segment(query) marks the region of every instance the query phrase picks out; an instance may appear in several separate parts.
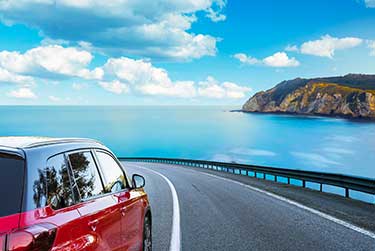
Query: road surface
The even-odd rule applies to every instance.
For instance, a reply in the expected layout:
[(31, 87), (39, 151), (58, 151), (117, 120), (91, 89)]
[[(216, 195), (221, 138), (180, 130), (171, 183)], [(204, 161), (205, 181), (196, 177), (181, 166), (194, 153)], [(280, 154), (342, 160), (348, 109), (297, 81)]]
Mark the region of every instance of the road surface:
[(176, 166), (151, 163), (140, 163), (122, 162), (128, 174), (139, 173), (147, 179), (145, 189), (149, 196), (153, 218), (153, 246), (154, 250), (212, 250), (370, 250), (375, 251), (375, 234), (371, 232), (363, 232), (361, 228), (357, 229), (351, 225), (347, 226), (343, 222), (323, 216), (295, 205), (288, 200), (281, 199), (261, 190), (252, 189), (238, 182), (227, 180), (221, 177), (196, 170)]

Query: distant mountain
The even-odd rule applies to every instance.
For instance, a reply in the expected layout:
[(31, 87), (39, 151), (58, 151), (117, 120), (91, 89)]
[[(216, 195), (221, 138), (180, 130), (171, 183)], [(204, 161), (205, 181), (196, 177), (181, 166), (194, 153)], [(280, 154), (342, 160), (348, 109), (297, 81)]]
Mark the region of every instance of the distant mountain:
[(353, 74), (349, 74), (344, 76), (334, 77), (308, 79), (298, 78), (291, 80), (281, 82), (271, 89), (257, 93), (246, 102), (243, 106), (242, 111), (249, 112), (280, 113), (289, 113), (315, 115), (337, 116), (341, 117), (360, 118), (375, 118), (375, 75)]

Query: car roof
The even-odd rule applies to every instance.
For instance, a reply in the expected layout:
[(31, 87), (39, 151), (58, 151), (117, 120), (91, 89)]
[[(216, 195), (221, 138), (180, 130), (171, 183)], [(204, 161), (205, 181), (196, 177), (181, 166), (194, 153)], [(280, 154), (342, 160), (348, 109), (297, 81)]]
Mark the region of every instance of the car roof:
[(28, 148), (51, 145), (69, 143), (94, 143), (103, 145), (101, 143), (95, 140), (86, 138), (59, 138), (45, 137), (25, 136), (11, 136), (9, 137), (0, 137), (0, 147), (11, 148), (21, 149)]

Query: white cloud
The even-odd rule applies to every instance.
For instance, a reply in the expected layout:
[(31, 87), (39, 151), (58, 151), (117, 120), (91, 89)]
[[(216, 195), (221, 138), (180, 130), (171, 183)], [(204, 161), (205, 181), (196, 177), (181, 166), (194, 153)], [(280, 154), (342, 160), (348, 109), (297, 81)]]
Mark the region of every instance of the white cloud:
[(243, 98), (245, 97), (247, 93), (251, 91), (251, 88), (237, 85), (237, 84), (230, 82), (225, 82), (221, 84), (215, 79), (213, 77), (209, 76), (205, 81), (202, 81), (198, 83), (198, 95), (204, 97), (220, 99), (223, 98), (229, 98), (238, 99)]
[(195, 97), (196, 95), (196, 90), (194, 86), (194, 82), (190, 81), (176, 81), (178, 82), (171, 83), (171, 82), (159, 84), (150, 84), (142, 85), (138, 88), (143, 94), (152, 95), (175, 96), (173, 97), (188, 98)]
[(252, 89), (248, 87), (240, 86), (234, 83), (230, 82), (224, 82), (222, 85), (226, 92), (226, 96), (229, 98), (238, 99), (246, 97), (246, 94), (251, 91), (252, 91)]
[(56, 96), (51, 95), (47, 97), (49, 98), (48, 99), (52, 101), (53, 102), (60, 102), (62, 99), (61, 98)]
[(19, 88), (19, 89), (11, 91), (8, 93), (7, 94), (8, 96), (16, 98), (29, 99), (33, 99), (37, 98), (37, 97), (33, 91), (29, 88)]
[(11, 83), (23, 85), (25, 86), (32, 85), (34, 84), (34, 80), (32, 77), (19, 75), (8, 71), (9, 70), (4, 69), (0, 67), (0, 82), (5, 83)]
[(207, 9), (207, 14), (205, 15), (213, 21), (213, 22), (217, 22), (226, 20), (226, 16), (225, 15), (221, 13), (223, 9), (226, 5), (226, 0), (215, 0), (213, 6)]
[(119, 58), (110, 58), (103, 67), (106, 74), (111, 75), (131, 85), (157, 84), (163, 84), (171, 82), (169, 78), (168, 74), (165, 69), (154, 67), (150, 62), (143, 60), (135, 60), (130, 58), (124, 57)]
[[(34, 83), (34, 78), (43, 81), (47, 79), (49, 83), (56, 80), (78, 78), (82, 83), (72, 83), (73, 90), (81, 90), (87, 87), (88, 83), (84, 80), (101, 80), (97, 82), (102, 88), (116, 94), (128, 93), (131, 89), (143, 95), (155, 95), (170, 96), (182, 98), (190, 98), (199, 96), (217, 98), (229, 98), (236, 99), (243, 98), (251, 89), (247, 87), (240, 86), (234, 83), (230, 82), (219, 83), (211, 77), (208, 78), (208, 82), (203, 81), (198, 85), (195, 81), (183, 80), (174, 81), (170, 79), (168, 72), (164, 69), (153, 66), (150, 61), (141, 59), (138, 60), (125, 57), (115, 58), (109, 58), (105, 64), (90, 71), (88, 67), (93, 57), (88, 51), (71, 47), (65, 48), (59, 45), (51, 45), (37, 47), (29, 50), (24, 53), (4, 51), (0, 52), (0, 82), (9, 82), (22, 84), (25, 87)], [(52, 101), (57, 101), (56, 97), (52, 95), (48, 98)]]
[(237, 59), (241, 62), (245, 64), (256, 65), (256, 64), (261, 65), (263, 65), (271, 67), (295, 67), (300, 65), (299, 61), (297, 61), (294, 57), (290, 58), (288, 56), (285, 52), (278, 52), (274, 54), (261, 60), (258, 59), (250, 56), (243, 53), (238, 53), (233, 56), (233, 57)]
[(368, 48), (370, 48), (371, 49), (370, 54), (371, 56), (375, 56), (375, 41), (369, 41), (367, 42), (368, 44)]
[(298, 52), (299, 50), (297, 46), (295, 45), (289, 45), (285, 47), (285, 51), (294, 52)]
[(211, 77), (208, 77), (206, 81), (203, 81), (199, 83), (200, 87), (198, 88), (198, 92), (200, 96), (211, 98), (219, 98), (217, 99), (224, 98), (226, 94), (226, 93), (225, 89), (217, 83), (217, 81)]
[(366, 7), (371, 8), (375, 8), (375, 0), (364, 0)]
[(142, 94), (149, 95), (156, 95), (171, 96), (183, 98), (190, 98), (198, 96), (213, 98), (243, 98), (251, 89), (247, 87), (240, 86), (234, 83), (229, 82), (225, 82), (221, 84), (212, 77), (208, 77), (206, 81), (199, 82), (197, 87), (195, 82), (187, 80), (177, 81), (171, 80), (166, 69), (156, 67), (151, 64), (151, 62), (143, 60), (136, 60), (124, 57), (120, 58), (110, 58), (103, 67), (106, 78), (118, 79), (129, 86)]
[(243, 53), (236, 53), (238, 54), (234, 54), (233, 57), (237, 59), (242, 63), (247, 64), (251, 64), (251, 65), (259, 63), (259, 60), (253, 57), (247, 55)]
[(309, 41), (302, 44), (300, 49), (301, 53), (306, 54), (323, 57), (327, 57), (332, 58), (334, 55), (336, 50), (342, 50), (352, 48), (360, 45), (363, 41), (362, 39), (354, 37), (337, 38), (326, 35), (321, 37), (319, 40)]
[(35, 76), (42, 78), (80, 77), (86, 79), (101, 79), (103, 75), (103, 70), (99, 68), (93, 70), (89, 70), (86, 68), (91, 61), (93, 57), (89, 52), (70, 47), (69, 48), (65, 48), (59, 45), (50, 45), (46, 46), (42, 46), (31, 49), (22, 54), (18, 52), (2, 51), (0, 53), (0, 67), (12, 72), (20, 74)]
[(295, 67), (300, 65), (299, 61), (297, 61), (294, 57), (290, 58), (288, 56), (285, 52), (278, 52), (270, 56), (263, 59), (263, 63), (268, 66), (275, 67)]
[(176, 60), (188, 60), (209, 55), (215, 55), (217, 39), (207, 34), (195, 34), (190, 31), (191, 26), (197, 19), (195, 13), (204, 12), (208, 18), (215, 22), (225, 20), (226, 16), (222, 13), (226, 5), (226, 0), (170, 0), (136, 1), (119, 0), (113, 1), (91, 0), (80, 1), (66, 0), (23, 0), (21, 1), (0, 1), (1, 20), (8, 25), (20, 23), (39, 28), (46, 39), (44, 44), (49, 44), (54, 41), (61, 43), (68, 41), (72, 43), (85, 43), (92, 48), (103, 51), (112, 55), (134, 55), (153, 58), (167, 58)]
[(119, 82), (121, 81), (115, 80), (111, 82), (102, 82), (104, 81), (99, 82), (99, 85), (106, 90), (113, 93), (118, 94), (128, 93), (129, 92), (129, 88), (126, 84)]
[(154, 67), (150, 62), (143, 60), (136, 60), (124, 57), (121, 58), (112, 58), (107, 61), (103, 68), (108, 75), (113, 76), (130, 85), (142, 93), (148, 95), (159, 95), (183, 97), (191, 97), (195, 96), (194, 82), (186, 81), (172, 82), (168, 75), (167, 71), (161, 68)]

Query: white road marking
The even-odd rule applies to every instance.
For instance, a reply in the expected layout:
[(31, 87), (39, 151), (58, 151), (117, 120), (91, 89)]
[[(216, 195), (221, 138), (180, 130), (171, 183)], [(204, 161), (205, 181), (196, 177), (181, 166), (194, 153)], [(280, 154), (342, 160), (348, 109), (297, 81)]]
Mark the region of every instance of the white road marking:
[(360, 233), (375, 239), (375, 233), (354, 225), (348, 222), (339, 219), (333, 216), (327, 214), (318, 210), (308, 207), (297, 202), (281, 196), (249, 185), (233, 180), (223, 177), (212, 174), (209, 174), (204, 172), (200, 172), (195, 170), (189, 169), (189, 170), (194, 172), (197, 173), (202, 174), (230, 182), (243, 186), (251, 190), (264, 194), (297, 207), (303, 209), (328, 220)]
[(180, 215), (179, 202), (176, 190), (172, 182), (166, 177), (162, 174), (148, 168), (132, 164), (131, 165), (151, 172), (163, 178), (167, 183), (168, 184), (171, 191), (173, 204), (173, 211), (172, 226), (172, 230), (170, 244), (170, 251), (177, 251), (181, 250), (181, 240), (180, 219)]

